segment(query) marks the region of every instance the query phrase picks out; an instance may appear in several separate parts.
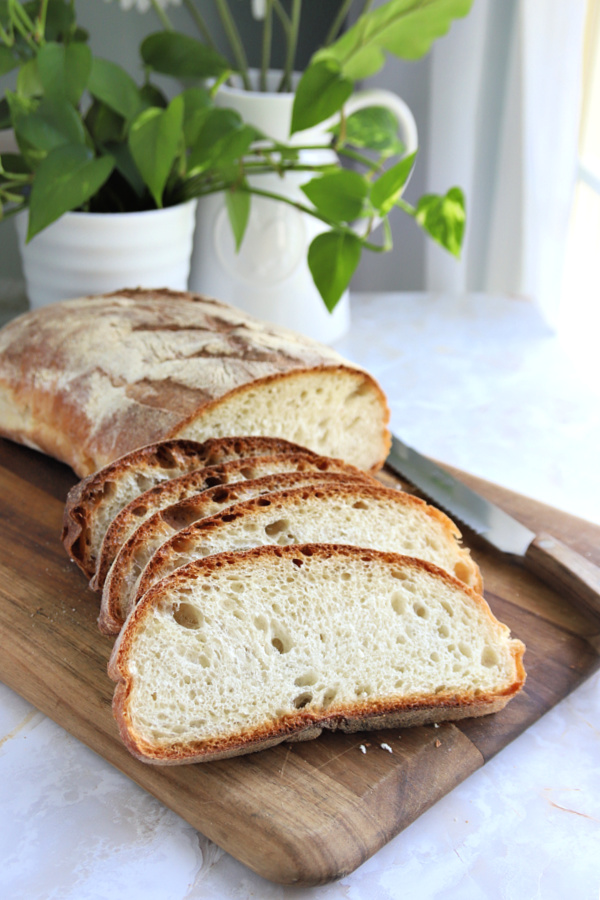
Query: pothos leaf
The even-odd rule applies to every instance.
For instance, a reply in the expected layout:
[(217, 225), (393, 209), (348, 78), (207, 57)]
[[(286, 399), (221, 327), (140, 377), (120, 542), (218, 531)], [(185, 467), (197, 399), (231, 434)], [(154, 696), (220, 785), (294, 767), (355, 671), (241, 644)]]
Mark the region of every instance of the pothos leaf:
[(313, 126), (339, 111), (352, 91), (354, 82), (374, 75), (384, 65), (386, 53), (408, 60), (418, 59), (426, 53), (436, 39), (447, 33), (453, 19), (466, 15), (474, 0), (389, 0), (376, 8), (360, 16), (357, 22), (332, 44), (316, 52), (311, 59), (297, 87), (292, 123), (292, 133)]
[(323, 299), (328, 310), (332, 312), (348, 286), (360, 260), (362, 248), (362, 243), (358, 237), (350, 233), (345, 233), (330, 231), (318, 235), (312, 242), (308, 251), (308, 265), (317, 288)]
[(338, 170), (312, 179), (306, 184), (302, 186), (302, 190), (320, 213), (339, 222), (349, 222), (357, 218), (362, 214), (364, 201), (368, 192), (368, 184), (365, 178), (358, 173), (350, 170)]
[(65, 213), (77, 209), (94, 196), (110, 175), (114, 166), (114, 160), (110, 157), (94, 158), (93, 151), (82, 145), (65, 144), (52, 150), (39, 166), (35, 174), (29, 202), (29, 219), (27, 240), (61, 217)]
[(251, 203), (251, 194), (246, 190), (237, 187), (227, 190), (225, 196), (228, 215), (234, 237), (237, 252), (240, 249), (249, 219)]
[(129, 136), (129, 146), (134, 160), (158, 207), (162, 207), (164, 189), (183, 141), (183, 121), (184, 105), (181, 96), (176, 96), (165, 110), (152, 107), (141, 113), (132, 124)]
[(456, 257), (460, 256), (466, 221), (465, 204), (464, 194), (460, 188), (454, 186), (443, 196), (432, 194), (425, 195), (420, 198), (414, 211), (414, 217), (418, 224), (437, 242)]

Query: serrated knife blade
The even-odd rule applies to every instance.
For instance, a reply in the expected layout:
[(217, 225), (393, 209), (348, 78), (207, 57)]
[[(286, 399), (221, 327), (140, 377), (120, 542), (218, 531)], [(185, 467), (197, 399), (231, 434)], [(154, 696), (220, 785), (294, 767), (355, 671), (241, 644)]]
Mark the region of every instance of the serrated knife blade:
[(549, 534), (535, 534), (500, 508), (480, 495), (444, 469), (393, 435), (387, 465), (458, 522), (467, 526), (498, 550), (520, 561), (540, 578), (556, 589), (564, 591), (575, 604), (600, 624), (600, 568)]

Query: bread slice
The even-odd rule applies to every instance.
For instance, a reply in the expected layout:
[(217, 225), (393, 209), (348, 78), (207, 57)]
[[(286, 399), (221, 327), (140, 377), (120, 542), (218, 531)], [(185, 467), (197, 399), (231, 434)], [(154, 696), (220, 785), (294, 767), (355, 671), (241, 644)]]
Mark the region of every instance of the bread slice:
[(62, 540), (68, 554), (90, 579), (95, 573), (97, 560), (105, 533), (117, 513), (132, 500), (151, 487), (195, 470), (230, 460), (260, 455), (293, 452), (310, 452), (288, 441), (267, 437), (230, 437), (206, 440), (202, 443), (186, 440), (174, 440), (158, 442), (136, 449), (83, 479), (70, 490), (66, 501), (63, 520)]
[[(334, 472), (306, 471), (302, 466), (299, 471), (284, 471), (249, 480), (215, 486), (194, 494), (151, 515), (122, 545), (109, 569), (103, 586), (101, 608), (98, 624), (101, 631), (106, 634), (118, 634), (135, 600), (141, 575), (154, 554), (167, 540), (194, 523), (214, 515), (231, 506), (267, 494), (288, 489), (315, 485), (321, 488), (352, 483), (352, 476)], [(276, 472), (276, 461), (287, 457), (265, 457), (265, 472), (271, 467)], [(237, 461), (213, 469), (239, 467), (247, 461)], [(291, 460), (297, 458), (291, 454), (287, 458)], [(160, 492), (160, 487), (148, 493)], [(171, 481), (166, 487), (175, 484)]]
[(344, 546), (308, 545), (291, 547), (264, 547), (237, 554), (223, 554), (190, 564), (157, 584), (136, 608), (116, 641), (109, 665), (109, 675), (117, 682), (112, 705), (122, 739), (133, 755), (148, 763), (173, 764), (216, 760), (264, 749), (284, 741), (314, 738), (324, 729), (350, 732), (417, 725), (485, 715), (500, 710), (521, 688), (526, 678), (522, 663), (524, 648), (493, 615), (484, 599), (435, 566), (399, 555)]
[(138, 289), (64, 301), (34, 310), (8, 323), (0, 331), (0, 434), (67, 462), (79, 476), (88, 475), (132, 450), (160, 440), (186, 438), (198, 441), (229, 435), (270, 435), (287, 439), (325, 455), (339, 457), (365, 470), (377, 470), (386, 458), (390, 443), (387, 399), (373, 377), (326, 346), (281, 327), (256, 320), (243, 311), (196, 294), (163, 290)]
[(96, 564), (96, 573), (89, 583), (92, 589), (101, 591), (110, 566), (122, 546), (138, 527), (158, 511), (216, 485), (222, 485), (281, 472), (332, 472), (378, 484), (372, 476), (339, 460), (319, 456), (309, 451), (293, 452), (288, 452), (269, 455), (247, 457), (199, 469), (162, 483), (140, 494), (115, 515), (104, 536)]
[(236, 552), (267, 544), (286, 545), (312, 543), (337, 543), (400, 553), (432, 562), (479, 592), (482, 588), (481, 572), (469, 553), (460, 543), (460, 532), (449, 518), (420, 499), (393, 489), (356, 482), (348, 485), (315, 486), (276, 492), (232, 506), (222, 513), (191, 525), (168, 540), (156, 551), (140, 577), (134, 604), (159, 580), (192, 561), (224, 552)]

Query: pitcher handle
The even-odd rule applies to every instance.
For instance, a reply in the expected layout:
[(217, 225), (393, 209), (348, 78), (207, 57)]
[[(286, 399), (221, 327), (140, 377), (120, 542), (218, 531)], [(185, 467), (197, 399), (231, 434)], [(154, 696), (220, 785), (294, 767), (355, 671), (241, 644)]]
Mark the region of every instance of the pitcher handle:
[(357, 92), (350, 97), (344, 106), (345, 114), (349, 115), (363, 108), (373, 106), (380, 106), (388, 108), (398, 119), (401, 132), (401, 138), (406, 148), (407, 156), (418, 149), (418, 132), (414, 117), (409, 107), (401, 98), (391, 91), (384, 89), (366, 89)]

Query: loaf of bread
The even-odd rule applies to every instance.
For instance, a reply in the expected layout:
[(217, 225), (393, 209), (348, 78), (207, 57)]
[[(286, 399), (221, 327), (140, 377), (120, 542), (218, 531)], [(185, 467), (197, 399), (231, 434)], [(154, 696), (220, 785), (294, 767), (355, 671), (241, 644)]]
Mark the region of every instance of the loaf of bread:
[(153, 587), (131, 615), (116, 642), (109, 665), (109, 674), (117, 683), (112, 705), (123, 741), (137, 758), (155, 764), (191, 763), (225, 758), (269, 747), (284, 741), (315, 738), (322, 729), (352, 731), (426, 724), (483, 715), (500, 710), (522, 688), (525, 678), (522, 662), (524, 648), (493, 615), (482, 597), (430, 564), (394, 554), (341, 546), (306, 545), (287, 547), (263, 547), (241, 553), (217, 555), (182, 568)]
[(192, 561), (224, 552), (237, 552), (261, 545), (288, 545), (310, 543), (337, 543), (400, 553), (432, 562), (479, 592), (482, 587), (481, 573), (469, 553), (460, 543), (460, 531), (444, 514), (411, 495), (381, 486), (375, 487), (358, 481), (351, 484), (320, 485), (275, 492), (231, 506), (224, 512), (192, 524), (170, 538), (155, 552), (139, 578), (136, 597), (126, 597), (125, 615), (157, 581)]
[[(133, 532), (156, 512), (200, 493), (211, 487), (259, 478), (269, 474), (290, 472), (335, 473), (340, 477), (355, 478), (377, 485), (376, 479), (364, 472), (341, 461), (304, 451), (290, 452), (259, 456), (246, 457), (202, 468), (161, 483), (137, 496), (115, 515), (105, 533), (97, 560), (95, 576), (90, 580), (90, 587), (95, 590), (101, 590), (108, 571), (117, 553)], [(249, 438), (241, 440), (251, 441), (256, 439)]]
[[(229, 483), (206, 489), (171, 505), (164, 504), (133, 531), (117, 552), (103, 583), (101, 609), (98, 622), (101, 631), (106, 634), (118, 634), (134, 602), (142, 573), (156, 551), (172, 537), (194, 523), (215, 515), (229, 507), (264, 495), (305, 486), (326, 487), (352, 483), (354, 477), (334, 472), (326, 473), (303, 466), (297, 471), (285, 471), (282, 467), (277, 474), (269, 474), (243, 481)], [(264, 457), (254, 461), (256, 474), (260, 473), (260, 466), (277, 473), (276, 460), (295, 460), (298, 456), (291, 454), (278, 457)], [(217, 468), (230, 469), (241, 466), (246, 461), (237, 461)], [(160, 494), (162, 485), (142, 496), (141, 501), (151, 494)], [(176, 481), (189, 481), (190, 475)], [(169, 487), (175, 483), (170, 482), (164, 487)]]
[[(290, 442), (276, 438), (254, 437), (209, 439), (201, 443), (188, 440), (174, 440), (154, 443), (132, 451), (83, 479), (70, 490), (65, 505), (62, 538), (67, 553), (89, 578), (93, 577), (106, 531), (119, 511), (141, 494), (155, 486), (196, 470), (233, 460), (264, 455), (304, 452), (317, 458), (317, 454), (313, 454)], [(222, 483), (217, 479), (212, 484)]]
[(32, 311), (8, 323), (0, 332), (0, 434), (62, 460), (84, 477), (132, 450), (157, 441), (177, 437), (203, 441), (210, 437), (234, 435), (267, 435), (286, 438), (319, 453), (341, 458), (365, 470), (376, 470), (385, 460), (389, 447), (387, 402), (377, 382), (367, 373), (327, 347), (288, 330), (259, 321), (227, 305), (189, 293), (142, 289), (60, 302)]

